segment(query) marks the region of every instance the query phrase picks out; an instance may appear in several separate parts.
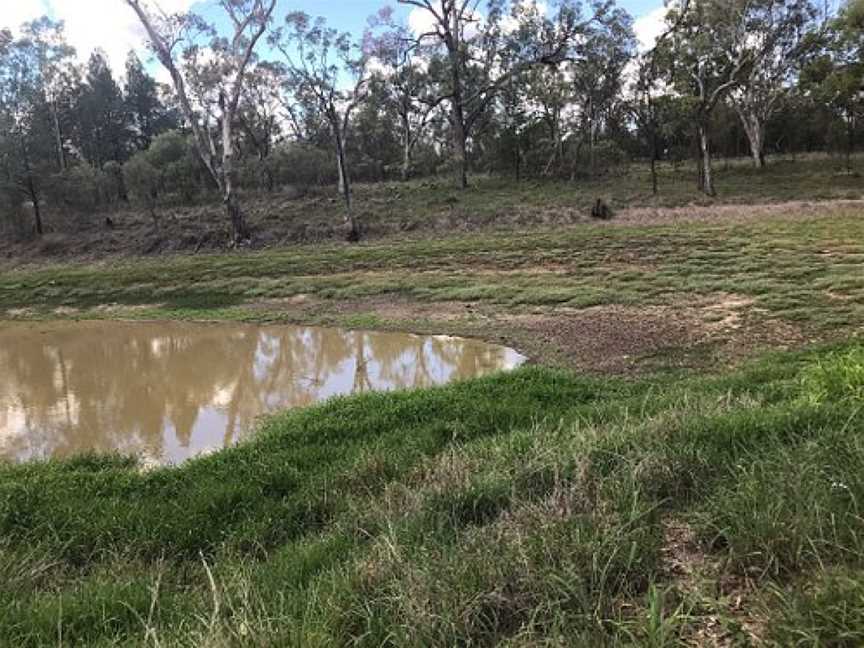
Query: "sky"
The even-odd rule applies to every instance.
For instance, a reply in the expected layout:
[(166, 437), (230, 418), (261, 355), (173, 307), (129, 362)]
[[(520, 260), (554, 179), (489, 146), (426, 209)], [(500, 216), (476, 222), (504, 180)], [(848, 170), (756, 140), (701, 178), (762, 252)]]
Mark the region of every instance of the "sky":
[[(0, 0), (0, 29), (8, 28), (15, 32), (23, 22), (45, 15), (64, 21), (68, 41), (76, 48), (79, 58), (85, 61), (97, 46), (105, 51), (113, 68), (118, 75), (122, 74), (129, 49), (135, 49), (144, 61), (152, 57), (145, 50), (144, 33), (133, 12), (123, 0)], [(366, 26), (367, 18), (386, 5), (394, 6), (400, 15), (414, 25), (418, 17), (409, 15), (409, 8), (397, 5), (395, 0), (279, 0), (276, 13), (278, 21), (290, 11), (303, 11), (311, 15), (325, 17), (331, 26), (360, 35)], [(635, 19), (634, 29), (643, 46), (648, 46), (662, 29), (663, 5), (662, 0), (618, 0), (620, 6), (628, 10)], [(157, 2), (167, 13), (192, 9), (213, 19), (218, 17), (219, 11), (212, 0), (150, 0)]]

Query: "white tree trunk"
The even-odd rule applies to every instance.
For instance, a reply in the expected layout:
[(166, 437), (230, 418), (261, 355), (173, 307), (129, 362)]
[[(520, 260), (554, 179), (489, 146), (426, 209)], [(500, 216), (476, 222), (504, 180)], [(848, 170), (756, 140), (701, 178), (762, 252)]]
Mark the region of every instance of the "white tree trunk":
[(738, 114), (749, 143), (751, 157), (756, 168), (762, 168), (765, 166), (764, 145), (765, 123), (754, 111), (736, 105), (736, 111)]
[(713, 178), (713, 173), (708, 129), (706, 125), (700, 125), (698, 128), (698, 136), (700, 151), (700, 158), (699, 189), (708, 196), (716, 196)]

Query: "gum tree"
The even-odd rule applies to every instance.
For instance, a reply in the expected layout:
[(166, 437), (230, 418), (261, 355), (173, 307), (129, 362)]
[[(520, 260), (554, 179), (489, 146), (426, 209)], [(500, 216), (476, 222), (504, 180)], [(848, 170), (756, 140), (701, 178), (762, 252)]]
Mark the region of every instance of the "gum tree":
[(59, 171), (50, 102), (46, 95), (45, 68), (40, 64), (42, 52), (38, 44), (26, 36), (15, 41), (9, 31), (0, 31), (0, 188), (16, 205), (29, 201), (33, 211), (33, 231), (37, 236), (45, 233), (41, 207), (44, 185), (51, 175)]
[(380, 33), (368, 32), (367, 44), (379, 68), (377, 75), (381, 81), (383, 103), (398, 117), (399, 135), (402, 151), (402, 162), (401, 175), (403, 180), (409, 180), (412, 171), (414, 150), (424, 135), (443, 98), (435, 95), (429, 72), (430, 51), (416, 42), (408, 26), (395, 20), (392, 9), (384, 8), (372, 20), (372, 28), (383, 28)]
[(350, 34), (328, 27), (323, 18), (313, 19), (302, 11), (287, 15), (285, 25), (272, 34), (270, 42), (282, 55), (284, 60), (286, 89), (296, 98), (300, 106), (323, 115), (329, 127), (335, 150), (340, 191), (345, 205), (345, 223), (348, 229), (348, 241), (358, 241), (361, 233), (353, 210), (350, 172), (346, 150), (346, 142), (353, 112), (364, 99), (369, 79), (368, 54), (354, 42)]
[[(238, 244), (249, 237), (249, 229), (235, 193), (235, 159), (234, 128), (247, 70), (255, 55), (256, 46), (267, 30), (276, 5), (276, 0), (218, 0), (231, 28), (227, 35), (220, 34), (217, 28), (193, 13), (166, 15), (149, 6), (146, 0), (125, 0), (138, 17), (148, 35), (150, 46), (164, 68), (168, 71), (182, 111), (192, 131), (199, 156), (219, 190), (231, 225), (233, 244)], [(181, 57), (192, 72), (211, 73), (216, 108), (214, 112), (215, 124), (194, 105), (187, 89), (187, 79), (182, 70)], [(201, 39), (208, 39), (207, 57), (201, 55)]]
[[(480, 0), (398, 0), (398, 3), (419, 10), (431, 27), (416, 37), (416, 43), (436, 48), (440, 53), (439, 64), (433, 68), (438, 74), (438, 95), (449, 104), (448, 116), (455, 158), (458, 188), (468, 187), (468, 143), (477, 125), (488, 112), (490, 105), (511, 79), (534, 67), (542, 65), (556, 66), (571, 57), (575, 39), (588, 23), (581, 20), (579, 6), (569, 0), (559, 0), (555, 17), (551, 18), (533, 1), (489, 0), (483, 4)], [(605, 6), (595, 7), (599, 13), (606, 10)]]
[(666, 80), (687, 100), (696, 130), (696, 138), (699, 152), (697, 184), (699, 190), (709, 196), (716, 195), (712, 167), (712, 156), (710, 144), (710, 122), (715, 109), (728, 95), (737, 84), (753, 61), (753, 53), (745, 44), (748, 39), (746, 13), (749, 0), (691, 0), (683, 13), (670, 11), (666, 19), (674, 28), (667, 39), (657, 49)]
[(807, 56), (817, 43), (820, 27), (816, 22), (818, 11), (809, 0), (758, 0), (746, 4), (746, 24), (747, 38), (740, 44), (750, 52), (751, 63), (738, 83), (732, 90), (729, 96), (730, 102), (740, 119), (749, 143), (754, 165), (759, 168), (765, 167), (765, 132), (768, 121), (778, 110), (782, 99), (793, 85), (795, 76)]

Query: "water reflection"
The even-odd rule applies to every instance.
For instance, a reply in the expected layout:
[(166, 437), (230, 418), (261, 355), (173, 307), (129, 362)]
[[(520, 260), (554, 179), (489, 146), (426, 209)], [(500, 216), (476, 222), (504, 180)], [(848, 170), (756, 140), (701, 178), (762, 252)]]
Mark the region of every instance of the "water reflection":
[(234, 444), (253, 429), (256, 416), (282, 408), (304, 406), (336, 395), (367, 391), (429, 386), (511, 368), (523, 361), (515, 351), (475, 341), (446, 337), (295, 327), (265, 327), (219, 324), (86, 322), (38, 324), (0, 324), (0, 458), (20, 460), (52, 456), (67, 456), (84, 451), (136, 453), (152, 463), (179, 463), (195, 455)]

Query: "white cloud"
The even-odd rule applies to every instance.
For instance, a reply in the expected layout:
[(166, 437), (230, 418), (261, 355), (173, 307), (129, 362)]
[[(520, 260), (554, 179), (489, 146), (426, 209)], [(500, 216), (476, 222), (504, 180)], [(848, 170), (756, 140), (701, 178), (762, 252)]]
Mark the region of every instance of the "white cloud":
[[(85, 62), (96, 47), (104, 50), (116, 74), (122, 74), (129, 49), (144, 52), (146, 39), (143, 29), (134, 13), (124, 0), (0, 0), (3, 5), (0, 26), (16, 29), (24, 22), (46, 14), (56, 20), (64, 20), (68, 42), (76, 48), (79, 59)], [(168, 13), (188, 10), (197, 0), (158, 0), (158, 6)]]
[(416, 37), (435, 30), (435, 17), (429, 11), (415, 6), (410, 12), (408, 16), (408, 23), (409, 27)]
[[(415, 7), (408, 13), (408, 26), (415, 36), (436, 31), (436, 21), (432, 13), (419, 7)], [(547, 0), (514, 0), (514, 4), (522, 6), (526, 10), (534, 9), (542, 16), (550, 14), (550, 7)], [(471, 37), (482, 27), (485, 17), (479, 10), (471, 15), (478, 22), (467, 25), (466, 36)], [(518, 22), (513, 16), (508, 14), (502, 17), (501, 24), (505, 32), (514, 31), (518, 26)]]
[(46, 3), (42, 0), (6, 0), (0, 14), (0, 29), (7, 28), (16, 33), (23, 23), (30, 21), (46, 13), (47, 11)]
[(654, 46), (657, 39), (665, 30), (665, 20), (667, 12), (667, 7), (661, 6), (640, 17), (634, 21), (633, 28), (639, 44), (640, 51), (646, 51), (650, 49)]

